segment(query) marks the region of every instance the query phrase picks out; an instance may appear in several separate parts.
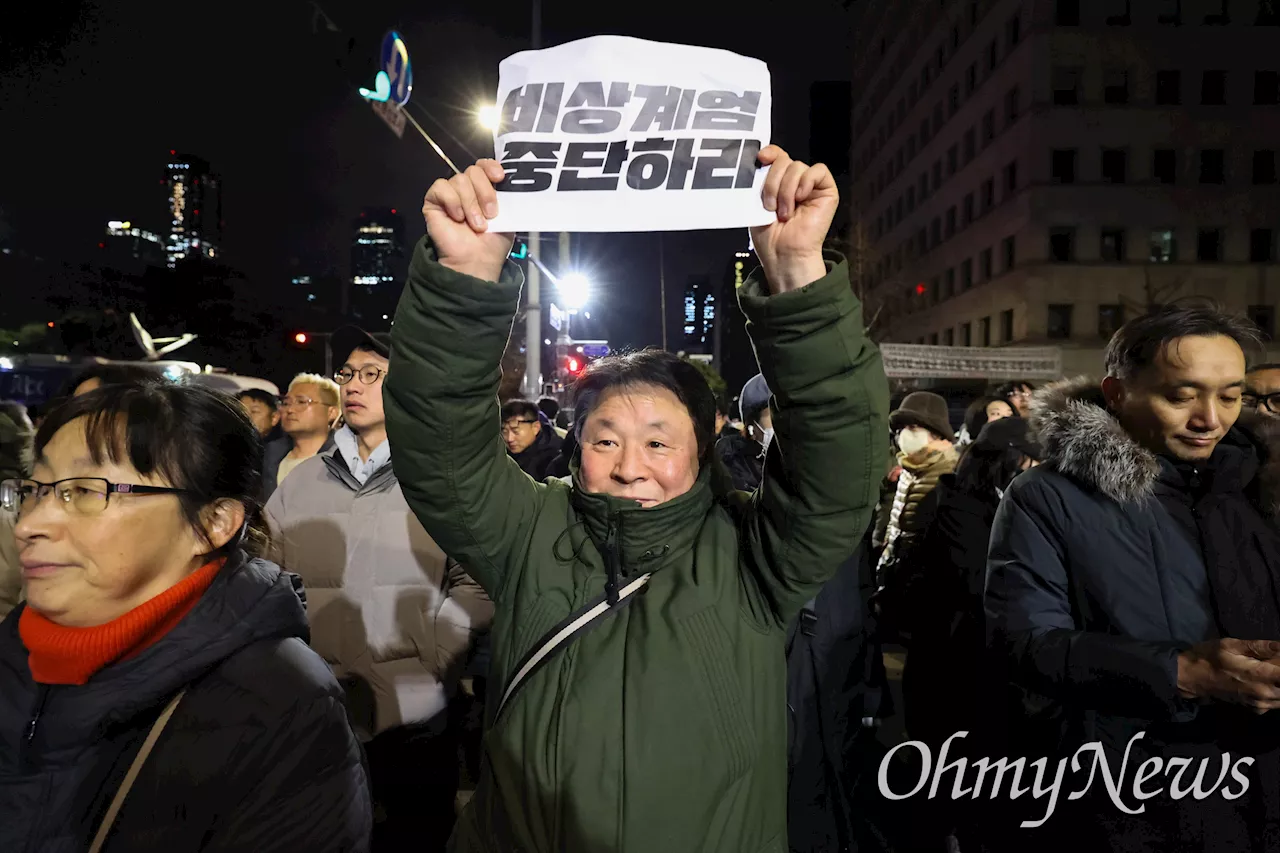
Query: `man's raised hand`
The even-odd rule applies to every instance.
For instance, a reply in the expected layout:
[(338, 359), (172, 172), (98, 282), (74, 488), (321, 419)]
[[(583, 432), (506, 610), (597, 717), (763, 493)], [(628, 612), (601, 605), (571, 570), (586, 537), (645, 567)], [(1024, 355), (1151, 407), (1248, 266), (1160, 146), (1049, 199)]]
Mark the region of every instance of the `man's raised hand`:
[(426, 194), (423, 209), (428, 234), (437, 251), (439, 263), (447, 268), (488, 281), (497, 281), (512, 247), (513, 235), (488, 232), (488, 220), (498, 215), (498, 197), (494, 186), (505, 178), (504, 168), (494, 159), (482, 159), (453, 178), (436, 180)]
[(810, 165), (794, 160), (780, 147), (771, 144), (759, 152), (760, 162), (771, 167), (762, 190), (762, 200), (766, 209), (776, 211), (777, 221), (769, 225), (751, 229), (752, 239), (771, 290), (775, 293), (798, 289), (825, 276), (826, 270), (822, 255), (822, 247), (837, 208), (839, 195), (834, 179), (826, 165)]

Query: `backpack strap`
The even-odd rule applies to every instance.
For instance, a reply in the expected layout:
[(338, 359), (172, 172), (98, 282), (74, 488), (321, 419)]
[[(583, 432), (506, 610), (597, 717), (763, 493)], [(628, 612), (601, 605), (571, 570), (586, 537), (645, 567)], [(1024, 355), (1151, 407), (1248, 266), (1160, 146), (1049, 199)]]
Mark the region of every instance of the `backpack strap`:
[(647, 584), (653, 573), (645, 573), (617, 591), (617, 602), (610, 605), (606, 593), (570, 615), (547, 632), (539, 641), (533, 645), (516, 666), (514, 675), (505, 690), (494, 717), (495, 723), (519, 689), (551, 656), (554, 652), (585, 631), (603, 617), (617, 612), (629, 602), (634, 594)]

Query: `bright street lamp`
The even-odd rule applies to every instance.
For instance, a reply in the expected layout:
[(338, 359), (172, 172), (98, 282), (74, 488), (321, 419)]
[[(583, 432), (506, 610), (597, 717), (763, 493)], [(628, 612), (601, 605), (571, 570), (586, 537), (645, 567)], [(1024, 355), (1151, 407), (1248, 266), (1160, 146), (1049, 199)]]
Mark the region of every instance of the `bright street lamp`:
[(482, 105), (477, 112), (477, 119), (480, 126), (488, 130), (493, 131), (497, 129), (500, 121), (500, 113), (497, 105)]
[(565, 304), (566, 309), (572, 312), (580, 310), (587, 302), (589, 297), (590, 285), (586, 276), (580, 273), (570, 273), (561, 277), (557, 283), (557, 288), (560, 298)]

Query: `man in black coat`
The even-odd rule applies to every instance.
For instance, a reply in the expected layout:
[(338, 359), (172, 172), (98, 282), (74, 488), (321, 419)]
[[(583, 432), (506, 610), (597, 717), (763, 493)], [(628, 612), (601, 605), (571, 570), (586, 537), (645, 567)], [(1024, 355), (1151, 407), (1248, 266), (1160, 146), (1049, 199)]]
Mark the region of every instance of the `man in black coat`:
[(550, 475), (550, 468), (560, 453), (562, 443), (551, 427), (549, 422), (535, 404), (527, 400), (518, 399), (506, 402), (501, 408), (502, 436), (510, 455), (526, 474), (539, 482)]
[[(1080, 770), (1069, 767), (1055, 816), (1038, 831), (1012, 829), (1014, 848), (1138, 851), (1206, 850), (1255, 851), (1280, 849), (1280, 716), (1280, 553), (1274, 494), (1277, 454), (1258, 426), (1241, 417), (1245, 354), (1256, 333), (1244, 321), (1203, 308), (1168, 307), (1129, 322), (1110, 341), (1102, 384), (1078, 379), (1037, 392), (1031, 419), (1045, 451), (1045, 464), (1017, 478), (1002, 500), (992, 532), (985, 597), (988, 639), (1006, 661), (1009, 678), (1026, 698), (1026, 713), (1009, 722), (1032, 757), (1079, 758)], [(1125, 773), (1119, 790), (1125, 809), (1115, 803), (1102, 782), (1098, 754), (1076, 749), (1100, 741), (1112, 774)], [(1185, 794), (1199, 771), (1212, 793), (1204, 798)], [(1247, 790), (1221, 770), (1226, 764), (1247, 777)], [(1073, 804), (1067, 795), (1087, 788), (1089, 793)], [(1032, 809), (1038, 819), (1048, 805), (1043, 800)]]

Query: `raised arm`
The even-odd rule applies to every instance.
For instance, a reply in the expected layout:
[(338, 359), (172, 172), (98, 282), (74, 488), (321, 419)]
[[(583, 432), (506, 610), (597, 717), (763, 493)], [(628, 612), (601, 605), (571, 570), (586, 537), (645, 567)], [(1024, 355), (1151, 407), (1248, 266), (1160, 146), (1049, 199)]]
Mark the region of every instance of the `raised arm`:
[(762, 268), (743, 285), (739, 297), (762, 371), (771, 390), (775, 438), (767, 450), (763, 481), (747, 514), (743, 549), (744, 569), (763, 594), (763, 603), (780, 623), (786, 623), (856, 549), (871, 518), (885, 464), (889, 392), (879, 352), (864, 333), (861, 306), (851, 290), (845, 263), (836, 257), (824, 259), (822, 246), (839, 198), (834, 181), (825, 166), (809, 166), (792, 160), (772, 145), (760, 153), (762, 161), (772, 165), (764, 190), (765, 207), (777, 210), (777, 223), (752, 231)]
[(393, 464), (405, 497), (426, 530), (447, 554), (461, 562), (495, 601), (499, 598), (506, 573), (522, 558), (524, 544), (543, 486), (534, 483), (507, 454), (501, 438), (497, 395), (501, 377), (500, 362), (509, 337), (522, 283), (518, 267), (506, 261), (513, 237), (486, 232), (486, 219), (498, 214), (494, 183), (503, 179), (503, 168), (489, 159), (469, 168), (463, 175), (434, 183), (423, 206), (429, 236), (418, 243), (393, 327), (391, 363), (384, 388), (388, 435), (394, 449)]

